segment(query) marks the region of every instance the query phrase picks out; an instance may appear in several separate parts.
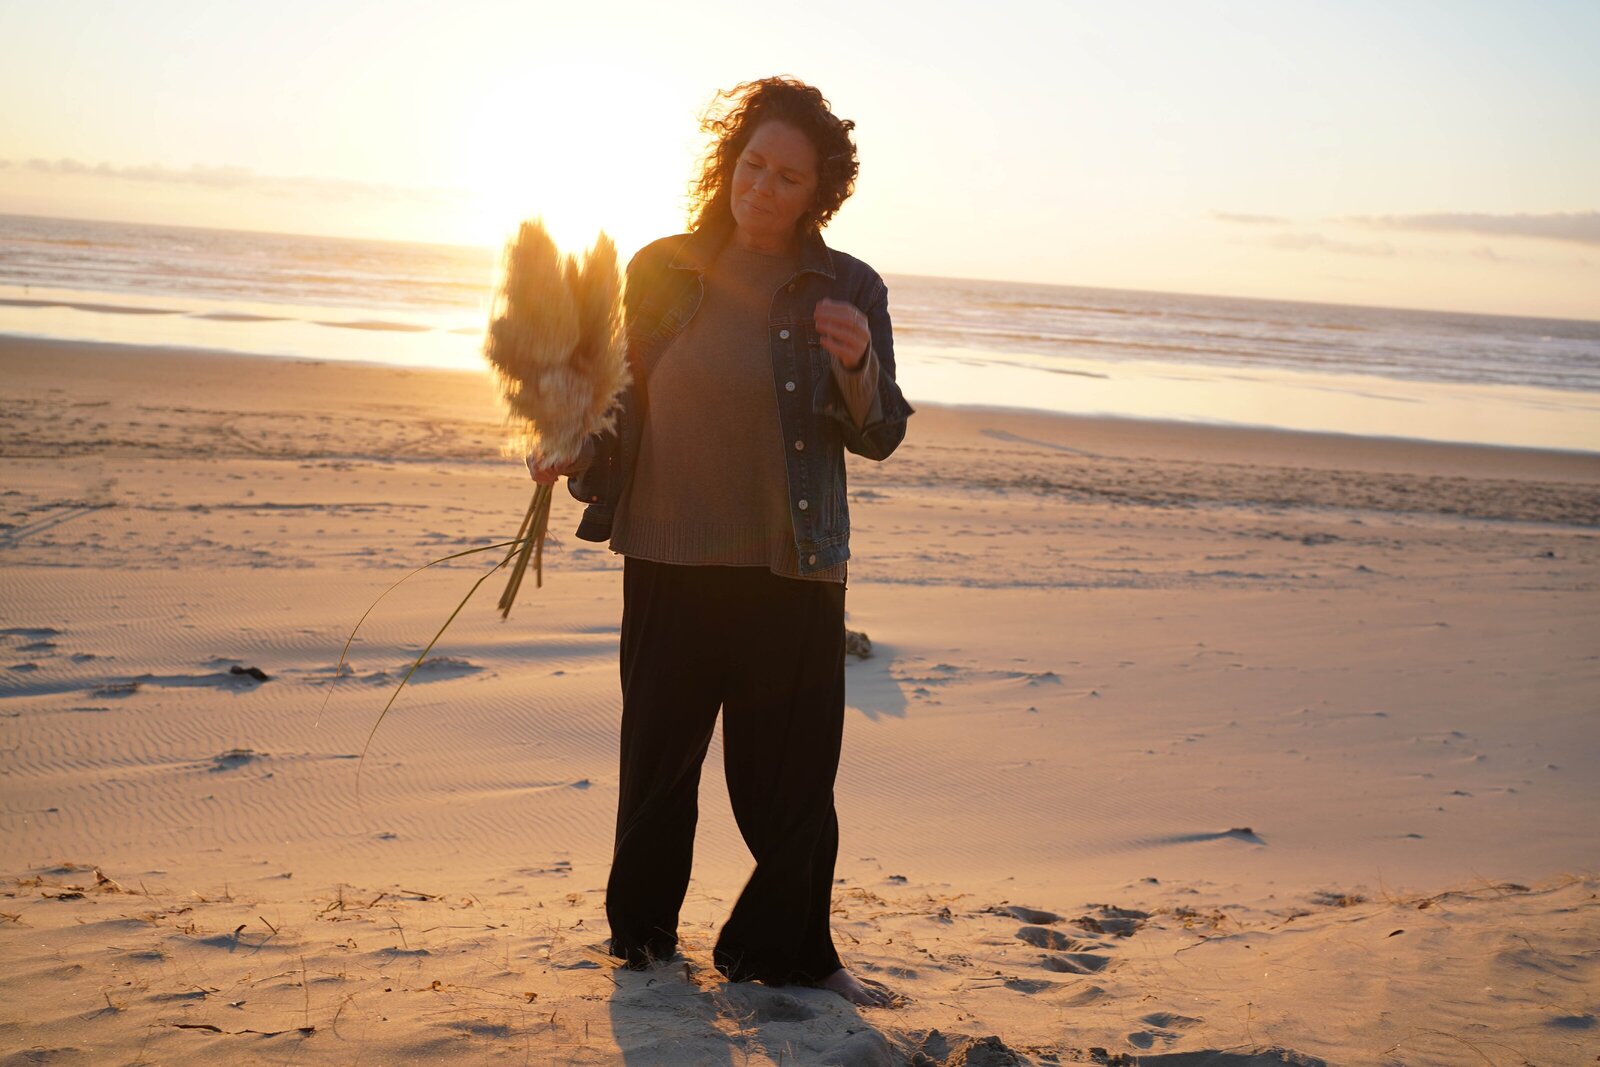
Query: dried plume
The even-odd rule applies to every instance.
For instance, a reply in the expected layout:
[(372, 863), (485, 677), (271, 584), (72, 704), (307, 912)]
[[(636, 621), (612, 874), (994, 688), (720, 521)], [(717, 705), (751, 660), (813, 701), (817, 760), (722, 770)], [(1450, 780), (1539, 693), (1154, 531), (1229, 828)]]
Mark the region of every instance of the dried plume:
[(524, 222), (505, 253), (502, 282), (485, 342), (485, 355), (495, 370), (506, 405), (514, 449), (537, 451), (547, 464), (575, 459), (586, 436), (606, 426), (606, 417), (625, 379), (626, 372), (614, 307), (618, 294), (614, 247), (603, 234), (581, 268), (573, 257), (562, 257), (541, 222)]
[(629, 376), (622, 316), (622, 292), (615, 245), (603, 231), (586, 255), (581, 273), (574, 270), (573, 290), (579, 323), (579, 342), (571, 357), (573, 368), (594, 387), (585, 418), (589, 433), (610, 429), (614, 421), (613, 401), (628, 384)]

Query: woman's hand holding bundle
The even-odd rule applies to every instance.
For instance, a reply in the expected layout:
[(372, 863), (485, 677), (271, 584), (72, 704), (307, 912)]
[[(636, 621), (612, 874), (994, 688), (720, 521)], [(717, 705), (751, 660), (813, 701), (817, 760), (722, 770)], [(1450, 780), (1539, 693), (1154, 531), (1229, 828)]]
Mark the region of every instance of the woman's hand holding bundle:
[(579, 456), (571, 461), (548, 464), (542, 463), (540, 452), (530, 452), (525, 457), (525, 463), (533, 480), (540, 485), (552, 485), (561, 477), (580, 473), (589, 466), (593, 455), (593, 443), (587, 439)]

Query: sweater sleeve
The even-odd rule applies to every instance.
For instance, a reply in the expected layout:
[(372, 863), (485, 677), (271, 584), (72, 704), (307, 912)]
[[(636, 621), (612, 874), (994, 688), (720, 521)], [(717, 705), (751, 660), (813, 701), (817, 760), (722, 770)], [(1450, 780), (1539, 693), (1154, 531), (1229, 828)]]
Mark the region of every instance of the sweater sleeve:
[(873, 420), (874, 411), (881, 420), (881, 404), (878, 394), (880, 367), (873, 347), (869, 345), (865, 356), (855, 369), (846, 369), (836, 358), (832, 363), (833, 376), (853, 421), (858, 428), (866, 425)]

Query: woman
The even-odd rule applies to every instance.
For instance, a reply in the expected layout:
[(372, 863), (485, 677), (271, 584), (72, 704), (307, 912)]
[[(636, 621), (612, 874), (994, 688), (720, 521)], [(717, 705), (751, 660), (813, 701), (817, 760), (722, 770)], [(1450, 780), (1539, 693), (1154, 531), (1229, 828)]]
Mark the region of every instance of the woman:
[(577, 533), (625, 555), (620, 657), (623, 701), (619, 814), (606, 902), (613, 955), (637, 967), (675, 955), (678, 916), (690, 875), (700, 770), (721, 708), (728, 784), (736, 821), (758, 864), (714, 946), (714, 965), (730, 979), (821, 985), (860, 1005), (886, 1005), (889, 991), (849, 974), (834, 948), (828, 923), (838, 833), (832, 795), (844, 718), (844, 588), (849, 554), (844, 451), (881, 461), (901, 442), (911, 410), (896, 384), (885, 284), (870, 267), (825, 245), (819, 233), (852, 191), (858, 169), (850, 122), (835, 118), (818, 89), (790, 79), (768, 77), (719, 94), (730, 106), (704, 126), (715, 137), (696, 185), (692, 232), (652, 242), (628, 264), (625, 305), (633, 386), (624, 394), (615, 431), (593, 437), (570, 468), (531, 468), (541, 482), (567, 473), (572, 494), (588, 505)]

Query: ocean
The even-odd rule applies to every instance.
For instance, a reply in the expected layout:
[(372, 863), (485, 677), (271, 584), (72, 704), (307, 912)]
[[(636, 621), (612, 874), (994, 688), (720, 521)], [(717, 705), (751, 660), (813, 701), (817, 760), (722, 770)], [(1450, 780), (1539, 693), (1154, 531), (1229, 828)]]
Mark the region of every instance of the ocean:
[[(1600, 452), (1600, 322), (1470, 314), (888, 274), (899, 378), (912, 402), (971, 404), (1088, 414)], [(0, 333), (295, 357), (476, 369), (499, 257), (483, 248), (0, 215)]]

